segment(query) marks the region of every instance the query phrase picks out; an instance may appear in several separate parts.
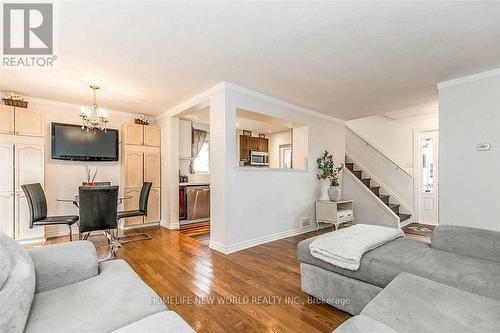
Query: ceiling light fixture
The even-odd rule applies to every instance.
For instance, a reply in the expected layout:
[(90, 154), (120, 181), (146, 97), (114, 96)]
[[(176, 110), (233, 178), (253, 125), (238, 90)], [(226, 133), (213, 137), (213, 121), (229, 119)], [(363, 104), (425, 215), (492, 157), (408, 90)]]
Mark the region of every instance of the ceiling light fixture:
[(82, 119), (82, 129), (93, 130), (95, 131), (96, 129), (103, 130), (105, 133), (107, 128), (107, 123), (109, 122), (107, 114), (104, 109), (99, 107), (96, 100), (96, 92), (100, 87), (94, 85), (90, 85), (90, 87), (93, 91), (93, 105), (86, 107), (82, 107), (81, 110), (80, 116)]

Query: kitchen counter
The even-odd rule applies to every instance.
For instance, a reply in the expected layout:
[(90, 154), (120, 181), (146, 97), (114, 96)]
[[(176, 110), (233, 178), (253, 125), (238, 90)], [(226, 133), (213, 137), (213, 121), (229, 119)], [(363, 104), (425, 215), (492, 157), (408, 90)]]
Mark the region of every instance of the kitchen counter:
[(189, 182), (187, 183), (179, 183), (180, 188), (182, 186), (208, 186), (211, 184), (207, 182)]

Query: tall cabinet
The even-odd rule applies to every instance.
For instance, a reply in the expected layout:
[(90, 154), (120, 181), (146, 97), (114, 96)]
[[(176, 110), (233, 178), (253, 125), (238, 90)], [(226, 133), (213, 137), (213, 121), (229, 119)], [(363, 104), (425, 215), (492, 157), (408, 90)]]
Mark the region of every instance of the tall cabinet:
[(45, 151), (44, 128), (45, 121), (43, 113), (30, 109), (15, 108), (10, 106), (0, 105), (0, 230), (11, 237), (24, 242), (39, 241), (44, 238), (44, 227), (29, 228), (29, 211), (26, 199), (21, 187), (22, 184), (37, 183), (44, 185), (44, 157)]
[(161, 132), (159, 127), (150, 125), (143, 125), (130, 123), (122, 125), (121, 132), (122, 182), (124, 189), (124, 196), (131, 198), (124, 200), (124, 210), (134, 210), (138, 209), (139, 198), (143, 182), (152, 182), (152, 186), (148, 203), (148, 216), (144, 217), (135, 217), (125, 219), (125, 226), (134, 226), (138, 227), (142, 224), (156, 223), (160, 222), (161, 183), (161, 157), (160, 152)]

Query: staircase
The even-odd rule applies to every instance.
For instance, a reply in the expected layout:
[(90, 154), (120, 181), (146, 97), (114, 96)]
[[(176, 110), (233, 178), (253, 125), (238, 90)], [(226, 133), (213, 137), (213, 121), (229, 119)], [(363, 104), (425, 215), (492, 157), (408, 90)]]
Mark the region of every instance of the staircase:
[(411, 215), (400, 212), (400, 205), (398, 204), (391, 203), (390, 195), (384, 194), (380, 192), (380, 186), (372, 186), (372, 182), (371, 178), (363, 178), (363, 170), (355, 170), (355, 163), (349, 162), (346, 155), (345, 165), (348, 170), (357, 178), (368, 188), (388, 207), (399, 217), (401, 223), (406, 220), (410, 219)]

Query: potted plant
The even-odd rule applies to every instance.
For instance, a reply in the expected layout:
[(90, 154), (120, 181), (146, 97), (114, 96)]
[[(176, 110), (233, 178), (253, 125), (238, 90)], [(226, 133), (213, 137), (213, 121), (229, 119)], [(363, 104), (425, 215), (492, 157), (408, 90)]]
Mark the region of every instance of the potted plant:
[(317, 177), (320, 181), (321, 187), (321, 195), (320, 200), (327, 200), (336, 201), (340, 200), (341, 195), (340, 184), (340, 172), (343, 168), (344, 165), (342, 164), (336, 168), (333, 160), (333, 156), (325, 150), (323, 154), (317, 159)]

